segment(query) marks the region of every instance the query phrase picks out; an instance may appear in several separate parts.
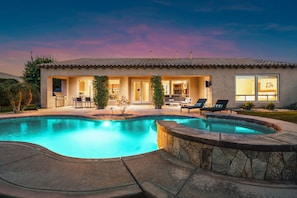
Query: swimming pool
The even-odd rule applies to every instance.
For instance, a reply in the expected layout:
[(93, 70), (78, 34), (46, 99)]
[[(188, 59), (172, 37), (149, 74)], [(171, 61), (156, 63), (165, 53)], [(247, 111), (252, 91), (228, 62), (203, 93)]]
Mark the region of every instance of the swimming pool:
[(158, 149), (157, 142), (157, 137), (156, 120), (168, 120), (175, 121), (179, 124), (194, 128), (211, 131), (251, 134), (273, 133), (274, 130), (250, 124), (236, 123), (224, 121), (214, 121), (198, 118), (163, 116), (147, 117), (124, 120), (96, 120), (67, 116), (45, 116), (41, 117), (30, 117), (3, 119), (0, 120), (0, 141), (12, 141), (27, 142), (37, 144), (43, 146), (52, 151), (65, 156), (81, 158), (111, 158), (129, 156), (150, 152)]

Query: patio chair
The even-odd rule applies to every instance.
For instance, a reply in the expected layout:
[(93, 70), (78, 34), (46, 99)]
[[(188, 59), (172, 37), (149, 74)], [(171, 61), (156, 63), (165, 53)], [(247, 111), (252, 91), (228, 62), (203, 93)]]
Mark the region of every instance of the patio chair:
[(189, 113), (191, 109), (201, 109), (203, 107), (207, 100), (206, 98), (201, 98), (196, 102), (197, 103), (191, 106), (181, 106), (180, 112), (181, 111), (182, 113), (182, 109), (188, 109), (188, 113)]
[(91, 97), (85, 97), (85, 107), (90, 107), (91, 109), (92, 105), (92, 102)]
[(216, 104), (212, 107), (201, 108), (200, 111), (209, 111), (213, 112), (225, 110), (228, 102), (228, 100), (219, 100), (221, 99), (217, 100)]
[(83, 106), (83, 101), (81, 97), (76, 97), (74, 101), (74, 104), (75, 108), (79, 108), (78, 107), (82, 108)]

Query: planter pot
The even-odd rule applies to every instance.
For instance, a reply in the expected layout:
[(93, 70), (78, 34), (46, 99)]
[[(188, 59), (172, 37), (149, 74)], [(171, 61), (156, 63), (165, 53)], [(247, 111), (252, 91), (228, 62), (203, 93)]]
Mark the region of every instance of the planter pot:
[(155, 109), (162, 109), (162, 105), (155, 105)]

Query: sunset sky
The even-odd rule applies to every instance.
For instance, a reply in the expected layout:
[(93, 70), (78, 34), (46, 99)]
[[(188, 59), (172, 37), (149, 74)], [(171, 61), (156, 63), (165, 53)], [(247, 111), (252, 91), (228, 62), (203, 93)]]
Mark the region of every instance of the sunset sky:
[(40, 0), (11, 0), (1, 2), (0, 13), (0, 72), (18, 75), (22, 75), (24, 65), (30, 58), (31, 50), (34, 56), (50, 56), (59, 61), (81, 58), (116, 58), (129, 57), (134, 58), (145, 57), (188, 57), (191, 50), (194, 57), (242, 57), (277, 60), (292, 62), (297, 62), (297, 20), (296, 4), (294, 0), (210, 0), (83, 0), (73, 0), (69, 1), (57, 0), (46, 1)]

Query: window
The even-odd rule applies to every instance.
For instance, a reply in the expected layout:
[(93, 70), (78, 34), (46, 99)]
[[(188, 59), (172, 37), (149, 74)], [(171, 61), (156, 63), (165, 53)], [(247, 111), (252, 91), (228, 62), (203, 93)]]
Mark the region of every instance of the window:
[(255, 101), (255, 76), (236, 76), (236, 101)]
[(53, 92), (62, 92), (62, 80), (57, 78), (53, 78), (53, 82), (52, 80), (53, 84)]
[(164, 94), (166, 95), (170, 95), (169, 86), (170, 88), (170, 83), (171, 82), (167, 81), (162, 80), (162, 84), (164, 89)]
[(189, 93), (189, 84), (188, 80), (175, 80), (171, 81), (167, 80), (162, 80), (162, 84), (164, 89), (164, 94), (167, 95), (179, 95), (184, 97), (188, 97)]
[(248, 76), (236, 76), (235, 82), (236, 84), (236, 101), (277, 101), (279, 92), (278, 89), (278, 79), (279, 79), (277, 75), (261, 76), (263, 75), (250, 75)]
[(258, 79), (258, 101), (277, 101), (278, 99), (278, 77), (276, 76), (259, 76)]
[(109, 99), (112, 100), (117, 100), (119, 99), (120, 89), (120, 80), (115, 79), (113, 80), (109, 80)]
[(171, 92), (171, 94), (176, 95), (181, 95), (185, 97), (189, 96), (188, 95), (188, 91), (189, 85), (187, 80), (175, 80), (177, 81), (172, 81)]
[(81, 97), (91, 97), (92, 91), (93, 87), (92, 89), (92, 82), (94, 81), (87, 79), (80, 79), (78, 82), (78, 96)]

